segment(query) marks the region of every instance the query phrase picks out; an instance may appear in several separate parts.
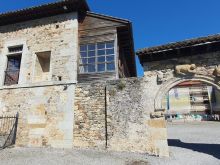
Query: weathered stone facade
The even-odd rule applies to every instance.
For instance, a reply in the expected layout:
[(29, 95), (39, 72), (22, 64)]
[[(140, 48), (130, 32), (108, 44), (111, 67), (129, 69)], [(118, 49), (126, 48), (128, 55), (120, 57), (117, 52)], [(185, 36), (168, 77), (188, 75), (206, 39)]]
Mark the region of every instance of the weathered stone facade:
[[(201, 81), (211, 85), (217, 88), (218, 89), (220, 89), (219, 85), (219, 78), (213, 74), (216, 68), (220, 63), (219, 64), (220, 59), (220, 55), (219, 57), (220, 52), (212, 52), (214, 53), (209, 53), (185, 57), (169, 59), (167, 60), (157, 61), (146, 63), (143, 64), (144, 70), (145, 78), (149, 85), (151, 86), (148, 89), (150, 95), (146, 96), (147, 100), (151, 102), (146, 105), (147, 106), (151, 109), (157, 111), (164, 110), (165, 108), (163, 104), (162, 105), (162, 101), (166, 93), (173, 87), (184, 81), (192, 80)], [(190, 65), (192, 64), (196, 64), (196, 68), (193, 72), (195, 73), (187, 73), (184, 75), (179, 75), (175, 73), (175, 67), (179, 65)], [(162, 81), (158, 81), (158, 75), (160, 78), (162, 74), (163, 79)]]
[(75, 147), (81, 147), (94, 148), (105, 149), (105, 142), (106, 138), (105, 133), (106, 129), (105, 116), (105, 83), (93, 83), (91, 84), (78, 84), (76, 88), (75, 96), (74, 123), (74, 132), (73, 136), (74, 138), (73, 142)]
[(104, 149), (105, 148), (116, 151), (127, 151), (147, 153), (155, 155), (168, 156), (166, 124), (163, 116), (156, 118), (151, 117), (152, 111), (145, 106), (147, 100), (145, 99), (147, 82), (143, 79), (134, 78), (130, 79), (125, 79), (114, 81), (108, 81), (105, 83), (81, 84), (77, 85), (76, 91), (74, 137), (74, 146), (80, 147)]
[(51, 51), (51, 75), (50, 80), (54, 77), (61, 76), (63, 81), (76, 81), (77, 66), (78, 44), (78, 26), (77, 13), (73, 13), (69, 14), (65, 14), (57, 16), (39, 19), (22, 23), (18, 23), (13, 25), (1, 26), (0, 29), (0, 65), (1, 85), (3, 85), (4, 79), (4, 72), (6, 68), (7, 61), (8, 47), (20, 45), (23, 45), (23, 49), (21, 65), (19, 83), (20, 85), (33, 83), (34, 77), (34, 62), (36, 58), (36, 53), (40, 52)]
[[(99, 72), (99, 78), (103, 78), (103, 83), (77, 84), (77, 76), (79, 61), (79, 38), (83, 36), (78, 35), (79, 29), (78, 21), (80, 12), (72, 12), (49, 17), (49, 11), (45, 17), (39, 19), (20, 21), (20, 23), (4, 25), (0, 26), (0, 115), (15, 115), (18, 111), (19, 115), (17, 134), (16, 146), (74, 148), (72, 147), (106, 149), (117, 151), (129, 151), (146, 153), (163, 156), (168, 156), (167, 138), (165, 124), (163, 116), (154, 115), (153, 101), (152, 96), (148, 93), (154, 91), (155, 81), (149, 77), (141, 79), (133, 78), (105, 82), (105, 72)], [(125, 57), (127, 61), (120, 61), (125, 65), (128, 61), (132, 75), (136, 75), (136, 70), (134, 62), (133, 44), (131, 28), (131, 22), (118, 19), (114, 19), (110, 16), (105, 26), (109, 28), (109, 24), (114, 27), (113, 37), (118, 31), (118, 40), (121, 34), (120, 44), (115, 41), (115, 49), (124, 45), (129, 46), (122, 49), (128, 50)], [(19, 80), (14, 85), (6, 86), (5, 79), (9, 56), (16, 56), (17, 54), (21, 55), (21, 61), (19, 73)], [(66, 13), (71, 4), (62, 5), (58, 3), (57, 6), (61, 13)], [(22, 49), (14, 54), (8, 50), (17, 46), (22, 46)], [(106, 29), (105, 33), (101, 32), (107, 42), (114, 39), (104, 36), (110, 31)], [(106, 19), (108, 17), (90, 13), (90, 16)], [(119, 23), (122, 29), (116, 29), (115, 25), (111, 21)], [(91, 28), (95, 23), (88, 21), (87, 30)], [(44, 65), (47, 67), (46, 72), (39, 73)], [(46, 62), (41, 66), (41, 58), (46, 58)], [(95, 28), (97, 33), (95, 39), (99, 36), (100, 31)], [(94, 77), (94, 72), (90, 76), (86, 78), (90, 78)], [(87, 39), (91, 40), (92, 36), (88, 35)], [(114, 62), (119, 56), (116, 53)], [(101, 35), (102, 40), (96, 40), (97, 43), (104, 39)], [(97, 19), (90, 18), (89, 20), (95, 21)], [(118, 72), (116, 65), (114, 72)], [(57, 12), (55, 7), (52, 12)], [(118, 75), (111, 78), (117, 79)], [(101, 27), (102, 31), (106, 27)]]
[(1, 90), (0, 95), (5, 97), (1, 97), (1, 109), (3, 109), (3, 113), (9, 115), (15, 115), (18, 111), (19, 115), (16, 145), (21, 146), (38, 147), (47, 146), (63, 148), (64, 147), (71, 147), (73, 139), (72, 135), (73, 111), (71, 107), (73, 104), (72, 96), (74, 91), (74, 87), (70, 86), (68, 90), (64, 90), (64, 88), (61, 84), (60, 86), (43, 87), (29, 88), (22, 88), (6, 90)]
[[(36, 147), (47, 146), (63, 148), (72, 148), (73, 135), (73, 114), (74, 96), (77, 73), (78, 36), (78, 23), (77, 12), (73, 13), (44, 18), (0, 27), (0, 110), (1, 108), (0, 115), (13, 115), (19, 112), (19, 120), (16, 145), (19, 146), (25, 146)], [(21, 62), (20, 74), (18, 84), (9, 86), (4, 86), (5, 72), (7, 65), (8, 48), (22, 44), (23, 48)], [(36, 54), (40, 52), (47, 52), (47, 51), (51, 52), (50, 63), (49, 79), (39, 82), (35, 82), (35, 68)]]
[(120, 80), (115, 82), (110, 82), (110, 86), (107, 86), (108, 92), (107, 108), (108, 124), (108, 145), (109, 149), (113, 150), (124, 151), (131, 151), (136, 152), (149, 153), (154, 155), (167, 156), (169, 155), (168, 151), (166, 125), (163, 116), (159, 118), (152, 118), (151, 115), (153, 111), (150, 111), (146, 105), (148, 102), (145, 97), (148, 92), (148, 82), (145, 81), (145, 79), (135, 79)]

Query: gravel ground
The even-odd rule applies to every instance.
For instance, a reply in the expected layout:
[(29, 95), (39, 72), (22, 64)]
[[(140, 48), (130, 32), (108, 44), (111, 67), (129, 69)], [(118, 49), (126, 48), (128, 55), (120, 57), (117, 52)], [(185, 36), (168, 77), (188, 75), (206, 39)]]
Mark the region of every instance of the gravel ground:
[(161, 158), (139, 154), (130, 153), (110, 152), (90, 150), (64, 150), (60, 149), (24, 148), (15, 148), (3, 150), (0, 150), (0, 165), (68, 165), (220, 165), (220, 123), (208, 122), (202, 123), (196, 123), (174, 124), (168, 124), (168, 133), (170, 149), (170, 158)]
[(146, 155), (137, 154), (131, 153), (109, 152), (92, 150), (69, 150), (65, 149), (65, 150), (60, 149), (32, 148), (13, 148), (11, 149), (7, 149), (0, 151), (0, 165), (148, 165), (147, 161), (146, 160)]

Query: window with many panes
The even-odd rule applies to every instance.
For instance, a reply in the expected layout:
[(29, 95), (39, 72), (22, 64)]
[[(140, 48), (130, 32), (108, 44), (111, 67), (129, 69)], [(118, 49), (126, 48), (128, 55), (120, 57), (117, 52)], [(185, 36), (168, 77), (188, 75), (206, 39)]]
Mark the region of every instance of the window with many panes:
[(105, 72), (114, 71), (115, 69), (115, 54), (114, 41), (110, 41), (108, 42), (102, 42), (94, 44), (89, 44), (81, 45), (80, 48), (80, 62), (79, 67), (80, 73), (86, 73)]

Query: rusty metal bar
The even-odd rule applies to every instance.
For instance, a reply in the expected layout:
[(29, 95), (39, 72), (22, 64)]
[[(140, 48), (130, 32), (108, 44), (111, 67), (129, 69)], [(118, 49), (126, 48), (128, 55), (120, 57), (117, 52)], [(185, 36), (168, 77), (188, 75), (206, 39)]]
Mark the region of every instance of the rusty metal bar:
[(15, 116), (0, 116), (0, 149), (3, 149), (12, 145), (15, 144), (16, 133), (17, 129), (18, 119), (18, 114)]
[(5, 71), (5, 80), (4, 85), (9, 85), (18, 84), (19, 76), (19, 72), (21, 71), (17, 70), (12, 70), (14, 71)]

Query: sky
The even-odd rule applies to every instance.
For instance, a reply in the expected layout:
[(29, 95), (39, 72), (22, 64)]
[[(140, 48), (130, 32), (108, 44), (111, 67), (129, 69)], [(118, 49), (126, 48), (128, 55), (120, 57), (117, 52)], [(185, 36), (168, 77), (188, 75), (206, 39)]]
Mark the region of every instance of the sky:
[[(220, 33), (220, 12), (219, 8), (220, 4), (220, 0), (135, 0), (88, 0), (91, 11), (99, 13), (127, 19), (133, 22), (134, 40), (135, 46), (135, 50), (148, 47), (155, 46), (172, 42), (198, 37), (205, 36), (213, 34)], [(0, 1), (0, 13), (20, 9), (50, 2), (54, 2), (57, 0), (7, 0), (5, 1)], [(137, 66), (138, 76), (143, 76), (143, 70), (137, 58)]]

